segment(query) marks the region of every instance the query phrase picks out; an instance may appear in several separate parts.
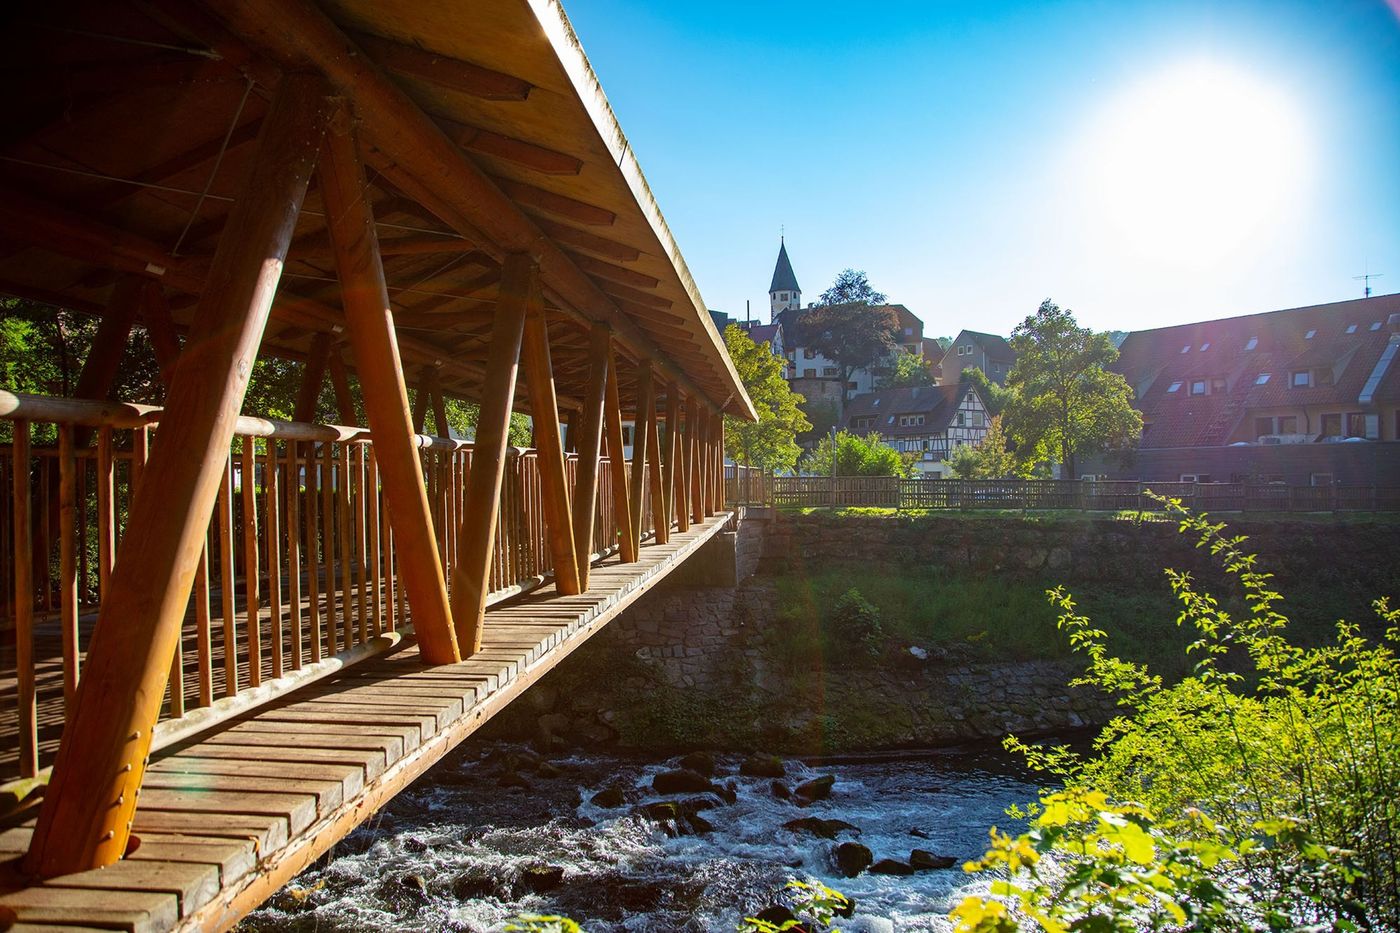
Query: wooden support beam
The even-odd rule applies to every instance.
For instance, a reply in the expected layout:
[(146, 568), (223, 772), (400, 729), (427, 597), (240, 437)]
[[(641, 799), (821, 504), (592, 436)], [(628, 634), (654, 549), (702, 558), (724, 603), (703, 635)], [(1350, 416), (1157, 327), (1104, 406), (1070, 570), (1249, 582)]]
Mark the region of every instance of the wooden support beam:
[(678, 460), (680, 453), (679, 431), (680, 425), (680, 394), (675, 385), (670, 385), (666, 391), (666, 436), (663, 466), (663, 481), (667, 522), (679, 524), (684, 508), (678, 509), (676, 493), (678, 469)]
[(48, 878), (113, 864), (125, 851), (151, 741), (234, 428), (331, 105), (327, 88), (318, 77), (285, 74), (264, 120), (252, 168), (215, 254), (207, 289), (194, 315), (190, 341), (177, 364), (161, 424), (161, 434), (130, 507), (128, 529), (94, 630), (73, 716), (67, 721), (26, 862), (29, 873)]
[(348, 426), (358, 425), (359, 421), (353, 396), (350, 386), (348, 368), (342, 355), (338, 352), (332, 352), (329, 357), (329, 369), (333, 390), (337, 405), (339, 423)]
[(144, 285), (140, 307), (140, 314), (159, 368), (163, 385), (169, 386), (181, 347), (168, 301), (163, 288), (156, 281), (146, 281)]
[(415, 631), (425, 663), (448, 664), (460, 659), (447, 589), (409, 411), (400, 358), (369, 201), (364, 196), (365, 178), (348, 113), (343, 108), (327, 132), (319, 178), (341, 286), (349, 339), (361, 385), (364, 404), (375, 447), (377, 465), (400, 558), (399, 571), (413, 615)]
[(524, 326), (522, 353), (540, 471), (541, 493), (547, 537), (554, 568), (556, 591), (562, 595), (576, 595), (582, 592), (572, 520), (569, 492), (545, 315), (537, 288), (528, 303)]
[(644, 417), (647, 424), (646, 445), (647, 443), (648, 479), (652, 510), (652, 524), (655, 544), (666, 544), (669, 539), (669, 520), (666, 509), (658, 427), (655, 395), (646, 407)]
[(458, 59), (433, 53), (417, 46), (396, 42), (366, 33), (355, 33), (354, 38), (376, 63), (394, 73), (419, 78), (433, 84), (489, 100), (506, 101), (524, 101), (533, 87), (530, 83), (519, 78)]
[(607, 364), (606, 397), (604, 408), (604, 418), (610, 476), (612, 483), (614, 513), (619, 543), (620, 558), (625, 564), (639, 560), (632, 527), (629, 488), (624, 448), (621, 405), (615, 354), (610, 340)]
[(435, 121), (459, 147), (514, 163), (548, 175), (578, 175), (582, 167), (582, 159), (532, 143), (477, 127), (461, 124), (438, 115)]
[(642, 533), (644, 491), (649, 489), (646, 474), (647, 466), (648, 440), (647, 435), (655, 420), (648, 417), (647, 412), (653, 408), (653, 380), (650, 360), (642, 360), (639, 365), (635, 398), (632, 464), (629, 505), (634, 546), (639, 552)]
[(293, 415), (294, 421), (309, 423), (315, 421), (319, 399), (332, 347), (330, 334), (326, 333), (317, 333), (312, 339), (311, 352), (304, 366), (296, 400), (294, 406)]
[(690, 443), (694, 427), (693, 422), (686, 420), (682, 429), (681, 409), (684, 405), (686, 415), (689, 416), (690, 406), (678, 391), (677, 395), (676, 442), (676, 461), (675, 484), (673, 488), (674, 508), (679, 532), (686, 532), (689, 528), (691, 519), (690, 494), (690, 470), (691, 466)]
[(697, 397), (691, 396), (688, 401), (688, 409), (686, 421), (687, 429), (687, 478), (689, 485), (688, 500), (692, 523), (699, 524), (703, 522), (704, 514), (702, 503), (703, 469), (702, 455), (704, 432), (700, 401)]
[(432, 398), (432, 390), (429, 374), (433, 371), (431, 367), (424, 367), (417, 383), (411, 416), (412, 425), (415, 433), (421, 434), (425, 432), (427, 414)]
[(588, 379), (583, 399), (583, 407), (570, 432), (575, 437), (578, 459), (573, 505), (574, 543), (581, 590), (588, 590), (594, 527), (596, 521), (598, 480), (611, 336), (607, 325), (595, 325), (590, 331)]
[(529, 184), (502, 177), (494, 177), (493, 182), (516, 203), (534, 208), (557, 217), (591, 226), (612, 226), (616, 220), (616, 214), (603, 208)]
[(709, 510), (712, 515), (723, 510), (724, 506), (723, 434), (723, 415), (717, 411), (711, 414), (710, 435), (712, 452), (711, 457), (711, 471), (712, 481), (710, 487)]
[(478, 423), (458, 536), (457, 563), (452, 569), (452, 605), (457, 637), (464, 657), (479, 652), (506, 460), (510, 418), (512, 410), (527, 306), (538, 282), (538, 269), (526, 253), (508, 255), (502, 267), (501, 292), (492, 329), (491, 346), (479, 408)]

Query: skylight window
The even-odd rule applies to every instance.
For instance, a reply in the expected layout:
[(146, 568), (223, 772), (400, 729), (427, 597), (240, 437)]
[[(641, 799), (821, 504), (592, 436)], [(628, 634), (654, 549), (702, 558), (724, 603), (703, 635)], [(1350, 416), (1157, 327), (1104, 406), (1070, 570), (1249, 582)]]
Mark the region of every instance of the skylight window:
[(1358, 328), (1356, 324), (1351, 324), (1346, 327), (1345, 332), (1347, 334), (1352, 334), (1356, 332)]
[(1180, 381), (1176, 381), (1171, 383), (1167, 390), (1168, 393), (1174, 393), (1178, 391), (1181, 387), (1183, 383)]
[(872, 405), (874, 407), (878, 407), (880, 403), (881, 399), (877, 397), (873, 400)]
[(1305, 339), (1311, 340), (1315, 336), (1317, 331), (1313, 329), (1306, 332)]
[(1248, 351), (1254, 350), (1258, 344), (1258, 337), (1251, 337), (1247, 342), (1244, 349)]
[(1381, 326), (1381, 321), (1377, 321), (1370, 324), (1369, 330), (1374, 332), (1380, 330)]
[(1191, 349), (1191, 345), (1189, 344), (1184, 346), (1183, 346), (1180, 352), (1183, 354), (1189, 353)]
[(1211, 343), (1208, 341), (1203, 343), (1200, 347), (1198, 352), (1203, 352), (1209, 350)]
[(1263, 385), (1268, 383), (1271, 375), (1269, 372), (1260, 372), (1256, 378), (1255, 385)]

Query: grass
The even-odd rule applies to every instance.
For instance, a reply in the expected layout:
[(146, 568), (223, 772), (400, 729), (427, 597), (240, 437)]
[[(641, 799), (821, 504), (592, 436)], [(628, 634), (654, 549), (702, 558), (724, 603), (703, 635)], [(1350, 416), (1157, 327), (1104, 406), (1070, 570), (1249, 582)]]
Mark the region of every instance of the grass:
[[(1011, 509), (900, 509), (876, 507), (780, 507), (779, 511), (786, 514), (882, 517), (898, 516), (908, 518), (941, 517), (978, 520), (1013, 520), (1044, 523), (1071, 521), (1175, 522), (1174, 518), (1162, 511), (1141, 511), (1133, 509), (1095, 511), (1060, 509), (1031, 510)], [(1265, 523), (1341, 524), (1346, 525), (1369, 524), (1400, 525), (1400, 512), (1341, 511), (1337, 512), (1235, 512), (1205, 513), (1214, 518), (1225, 518), (1232, 524)]]

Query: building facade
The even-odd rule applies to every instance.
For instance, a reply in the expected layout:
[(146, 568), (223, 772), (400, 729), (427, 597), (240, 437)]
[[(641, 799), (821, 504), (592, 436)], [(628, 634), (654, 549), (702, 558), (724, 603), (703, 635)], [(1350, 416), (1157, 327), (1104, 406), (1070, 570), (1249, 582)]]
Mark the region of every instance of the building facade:
[(986, 436), (990, 420), (985, 403), (978, 391), (969, 384), (883, 389), (850, 399), (843, 422), (846, 430), (862, 435), (878, 433), (883, 441), (901, 452), (914, 455), (914, 468), (922, 475), (935, 478), (945, 476), (946, 461), (959, 446), (967, 445), (978, 446)]
[(962, 329), (944, 353), (940, 368), (941, 381), (946, 384), (959, 382), (963, 370), (969, 368), (980, 368), (995, 384), (1004, 385), (1007, 377), (1016, 360), (1016, 355), (1006, 339), (996, 335)]

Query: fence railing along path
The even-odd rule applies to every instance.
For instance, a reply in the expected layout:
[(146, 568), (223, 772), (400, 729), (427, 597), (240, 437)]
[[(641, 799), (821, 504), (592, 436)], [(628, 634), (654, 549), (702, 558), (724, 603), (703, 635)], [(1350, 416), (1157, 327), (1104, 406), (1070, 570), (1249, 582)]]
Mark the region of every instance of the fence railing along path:
[[(352, 662), (393, 647), (411, 620), (398, 573), (399, 558), (378, 477), (374, 449), (366, 428), (272, 421), (244, 416), (237, 425), (166, 694), (155, 745), (163, 746)], [(0, 781), (35, 776), (51, 760), (82, 674), (83, 657), (126, 527), (127, 510), (150, 449), (160, 443), (159, 410), (149, 406), (13, 395), (0, 427), (8, 432), (0, 456), (0, 630), (8, 633), (0, 645)], [(548, 580), (553, 566), (546, 533), (538, 458), (532, 449), (510, 450), (490, 574), (490, 604), (529, 591)], [(457, 536), (472, 459), (470, 442), (420, 435), (418, 445), (440, 556), (447, 567), (456, 559)], [(594, 560), (615, 550), (618, 538), (613, 484), (599, 481), (591, 547)], [(641, 483), (643, 529), (652, 527), (650, 484)], [(566, 463), (571, 489), (578, 459), (571, 454)]]
[(903, 509), (995, 509), (1103, 511), (1155, 509), (1150, 493), (1180, 499), (1188, 506), (1205, 511), (1280, 512), (1348, 511), (1400, 511), (1400, 486), (1370, 485), (1301, 486), (1278, 484), (1114, 481), (909, 479), (893, 477), (774, 476), (757, 469), (727, 464), (725, 475), (727, 501), (736, 504), (788, 507), (873, 507)]

